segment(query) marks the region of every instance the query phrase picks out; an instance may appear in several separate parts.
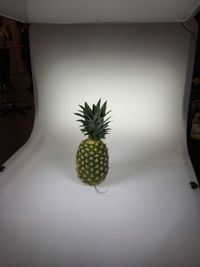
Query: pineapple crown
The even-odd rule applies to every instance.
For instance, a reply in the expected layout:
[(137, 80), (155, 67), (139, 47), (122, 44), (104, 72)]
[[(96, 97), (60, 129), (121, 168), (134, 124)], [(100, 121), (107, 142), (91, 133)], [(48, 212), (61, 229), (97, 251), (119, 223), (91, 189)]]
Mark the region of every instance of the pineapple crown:
[(84, 106), (80, 105), (78, 106), (82, 109), (77, 111), (79, 112), (77, 113), (73, 113), (76, 115), (82, 118), (76, 121), (81, 122), (80, 129), (81, 127), (80, 131), (85, 135), (89, 135), (87, 136), (91, 139), (97, 140), (105, 138), (105, 135), (109, 133), (110, 128), (108, 128), (110, 121), (109, 121), (111, 117), (106, 118), (105, 120), (106, 115), (112, 111), (110, 111), (106, 112), (107, 100), (101, 107), (101, 100), (100, 98), (96, 105), (94, 103), (91, 108), (86, 101)]

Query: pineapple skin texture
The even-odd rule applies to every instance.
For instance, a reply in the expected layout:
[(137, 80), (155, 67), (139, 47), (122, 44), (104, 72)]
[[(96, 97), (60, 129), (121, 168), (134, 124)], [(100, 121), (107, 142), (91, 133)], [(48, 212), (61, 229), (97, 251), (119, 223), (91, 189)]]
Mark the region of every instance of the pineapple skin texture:
[(76, 167), (77, 175), (81, 180), (83, 182), (90, 185), (96, 185), (101, 183), (106, 177), (108, 172), (109, 166), (109, 159), (108, 150), (106, 144), (101, 140), (92, 140), (88, 138), (88, 139), (83, 140), (80, 144), (76, 155)]

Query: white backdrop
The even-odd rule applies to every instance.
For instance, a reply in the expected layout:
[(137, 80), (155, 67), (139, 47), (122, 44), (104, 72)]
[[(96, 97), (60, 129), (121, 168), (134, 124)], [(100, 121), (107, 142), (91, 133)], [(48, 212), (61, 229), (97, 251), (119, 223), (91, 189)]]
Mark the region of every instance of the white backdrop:
[[(199, 192), (191, 190), (187, 182), (194, 176), (188, 156), (186, 145), (186, 119), (194, 52), (194, 44), (191, 35), (178, 24), (68, 25), (39, 25), (32, 25), (30, 35), (32, 62), (36, 100), (36, 119), (33, 133), (27, 144), (6, 163), (7, 168), (0, 181), (0, 263), (4, 266), (30, 267), (49, 266), (55, 267), (66, 266), (91, 266), (124, 267), (135, 266), (198, 267), (200, 263), (199, 247), (200, 241), (199, 221), (200, 217), (200, 201)], [(107, 190), (107, 194), (99, 194), (91, 187), (83, 184), (76, 178), (75, 167), (75, 153), (82, 138), (74, 113), (80, 104), (87, 100), (91, 104), (101, 98), (108, 101), (108, 108), (112, 109), (113, 121), (111, 125), (112, 131), (106, 140), (110, 155), (110, 169), (108, 177), (98, 188), (103, 191)]]

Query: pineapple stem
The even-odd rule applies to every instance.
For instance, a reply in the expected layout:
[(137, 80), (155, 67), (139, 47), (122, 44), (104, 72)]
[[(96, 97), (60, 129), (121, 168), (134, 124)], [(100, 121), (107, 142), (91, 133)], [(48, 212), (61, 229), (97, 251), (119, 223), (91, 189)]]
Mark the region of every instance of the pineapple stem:
[(108, 192), (109, 191), (106, 191), (102, 192), (98, 190), (96, 185), (94, 185), (95, 190), (99, 193), (104, 194)]
[(101, 138), (97, 138), (90, 136), (89, 135), (88, 139), (93, 141), (97, 141), (102, 139)]

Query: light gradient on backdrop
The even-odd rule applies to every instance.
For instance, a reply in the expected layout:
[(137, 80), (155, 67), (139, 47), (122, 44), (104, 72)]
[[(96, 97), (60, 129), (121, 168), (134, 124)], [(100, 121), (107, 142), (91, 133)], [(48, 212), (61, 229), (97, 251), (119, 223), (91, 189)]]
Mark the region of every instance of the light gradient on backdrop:
[[(178, 25), (143, 26), (142, 34), (139, 26), (98, 26), (51, 26), (54, 30), (53, 39), (51, 30), (46, 30), (45, 25), (36, 30), (42, 32), (45, 27), (45, 35), (33, 45), (33, 50), (38, 53), (37, 59), (33, 60), (36, 78), (36, 86), (40, 85), (38, 108), (38, 114), (42, 128), (48, 129), (47, 137), (59, 136), (62, 131), (67, 146), (69, 138), (74, 147), (82, 138), (74, 114), (80, 104), (87, 100), (90, 104), (97, 101), (101, 97), (103, 101), (107, 100), (109, 108), (112, 109), (113, 121), (111, 125), (112, 129), (111, 135), (107, 138), (113, 160), (121, 159), (134, 161), (141, 155), (150, 155), (158, 160), (162, 160), (177, 161), (182, 160), (180, 156), (186, 153), (186, 137), (185, 118), (183, 118), (183, 100), (185, 88), (185, 78), (187, 74), (187, 66), (190, 54), (190, 36)], [(70, 152), (70, 157), (73, 157), (75, 146)], [(65, 149), (65, 145), (61, 144), (60, 149)], [(44, 52), (42, 47), (48, 48)]]
[[(27, 267), (54, 266), (65, 267), (91, 266), (102, 267), (158, 266), (167, 267), (199, 267), (200, 263), (199, 247), (200, 239), (199, 225), (200, 215), (200, 201), (198, 192), (192, 191), (188, 185), (188, 176), (192, 177), (193, 173), (186, 149), (186, 120), (188, 96), (187, 78), (191, 83), (191, 74), (194, 52), (194, 44), (191, 35), (178, 24), (138, 24), (129, 25), (32, 25), (30, 35), (32, 62), (36, 100), (36, 119), (34, 129), (28, 143), (6, 163), (6, 170), (0, 181), (0, 263), (4, 266)], [(90, 103), (96, 102), (101, 97), (103, 101), (107, 100), (113, 115), (112, 130), (106, 141), (109, 147), (110, 159), (110, 168), (108, 177), (98, 188), (103, 191), (108, 190), (107, 194), (98, 194), (93, 187), (82, 184), (76, 176), (75, 169), (75, 155), (77, 147), (82, 138), (74, 114), (79, 104), (86, 100)], [(195, 32), (195, 25), (189, 25)]]

